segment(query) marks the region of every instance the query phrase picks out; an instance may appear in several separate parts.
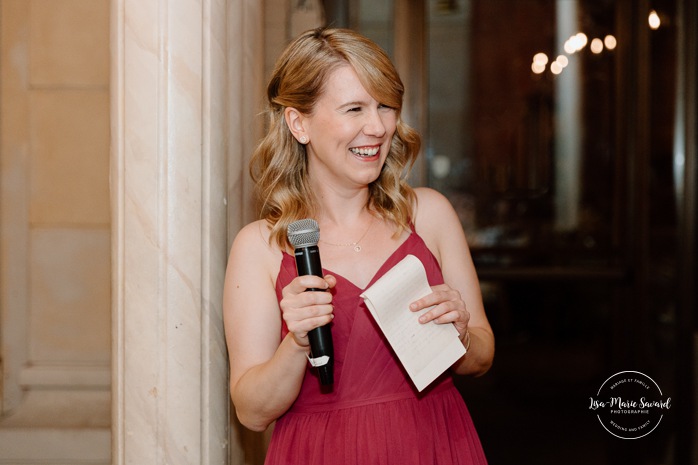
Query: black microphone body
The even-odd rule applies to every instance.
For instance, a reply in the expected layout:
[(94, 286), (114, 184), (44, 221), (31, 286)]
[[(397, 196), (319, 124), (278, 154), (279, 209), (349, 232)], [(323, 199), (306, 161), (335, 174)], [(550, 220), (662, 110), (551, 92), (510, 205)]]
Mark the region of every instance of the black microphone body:
[[(319, 239), (319, 228), (316, 221), (311, 219), (295, 221), (288, 228), (288, 239), (295, 248), (294, 253), (297, 270), (299, 276), (311, 275), (323, 277), (322, 267), (317, 243)], [(334, 352), (330, 324), (325, 325), (311, 330), (308, 334), (311, 352), (310, 361), (313, 366), (317, 368), (321, 385), (333, 385)], [(310, 288), (305, 291), (325, 291), (324, 289)]]

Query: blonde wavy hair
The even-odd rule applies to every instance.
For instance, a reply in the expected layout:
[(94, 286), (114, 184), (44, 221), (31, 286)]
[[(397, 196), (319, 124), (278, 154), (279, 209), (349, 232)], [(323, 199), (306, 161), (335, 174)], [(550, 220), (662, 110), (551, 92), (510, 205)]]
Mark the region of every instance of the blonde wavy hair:
[(287, 126), (284, 116), (284, 108), (291, 107), (306, 115), (312, 114), (314, 106), (324, 90), (324, 84), (331, 73), (339, 67), (348, 64), (355, 70), (362, 84), (377, 102), (397, 110), (397, 127), (391, 143), (391, 147), (379, 178), (369, 185), (368, 207), (382, 217), (394, 223), (399, 234), (410, 225), (415, 194), (407, 182), (407, 177), (419, 153), (421, 139), (418, 133), (401, 120), (400, 116), (403, 102), (404, 87), (396, 69), (387, 55), (377, 44), (351, 30), (320, 28), (305, 32), (288, 45), (277, 62), (267, 89), (267, 133), (254, 152), (250, 162), (250, 174), (255, 184), (255, 194), (261, 217), (271, 226), (270, 243), (276, 242), (282, 250), (290, 247), (287, 238), (287, 226), (296, 220), (312, 217), (317, 213), (317, 203), (309, 183), (305, 147), (296, 140)]

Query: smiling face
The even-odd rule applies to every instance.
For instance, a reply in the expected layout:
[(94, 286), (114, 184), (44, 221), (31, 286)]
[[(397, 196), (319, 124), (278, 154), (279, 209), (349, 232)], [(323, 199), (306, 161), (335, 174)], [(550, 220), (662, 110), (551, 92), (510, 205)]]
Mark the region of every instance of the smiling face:
[(327, 183), (335, 186), (364, 187), (378, 178), (391, 146), (391, 142), (397, 126), (397, 111), (375, 100), (362, 85), (354, 69), (349, 64), (337, 68), (331, 73), (315, 106), (311, 115), (304, 115), (295, 123), (300, 123), (303, 133), (310, 141), (307, 145), (308, 171), (313, 182)]

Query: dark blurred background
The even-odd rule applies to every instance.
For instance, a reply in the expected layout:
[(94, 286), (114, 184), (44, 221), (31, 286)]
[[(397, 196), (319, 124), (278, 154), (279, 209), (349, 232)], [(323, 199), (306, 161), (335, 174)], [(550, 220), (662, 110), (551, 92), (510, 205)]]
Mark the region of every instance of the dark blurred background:
[[(696, 232), (696, 6), (694, 0), (454, 0), (400, 1), (324, 1), (328, 22), (358, 29), (381, 43), (395, 58), (408, 88), (406, 119), (425, 134), (425, 161), (414, 176), (414, 183), (432, 186), (449, 196), (461, 216), (477, 266), (488, 313), (497, 337), (497, 353), (493, 370), (481, 379), (459, 379), (459, 385), (472, 413), (491, 464), (696, 464), (695, 440)], [(649, 375), (672, 400), (672, 407), (654, 432), (638, 440), (622, 440), (607, 433), (589, 407), (589, 400), (609, 376), (629, 369)]]

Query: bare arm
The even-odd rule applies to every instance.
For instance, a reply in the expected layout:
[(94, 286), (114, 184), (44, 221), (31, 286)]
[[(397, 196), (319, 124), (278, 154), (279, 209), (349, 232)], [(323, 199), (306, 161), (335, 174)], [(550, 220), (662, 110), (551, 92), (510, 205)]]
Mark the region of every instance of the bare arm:
[(224, 321), (230, 361), (230, 393), (238, 417), (242, 424), (255, 431), (263, 431), (292, 405), (298, 395), (303, 379), (307, 362), (308, 347), (307, 332), (331, 320), (331, 294), (327, 292), (302, 292), (309, 287), (322, 288), (335, 284), (314, 276), (306, 276), (296, 279), (284, 289), (282, 302), (283, 316), (291, 332), (281, 340), (281, 314), (275, 291), (275, 280), (282, 254), (268, 245), (266, 229), (262, 222), (255, 222), (241, 230), (232, 247), (226, 274), (224, 293)]
[(494, 355), (494, 336), (485, 312), (479, 283), (470, 252), (459, 218), (448, 200), (442, 194), (430, 189), (421, 188), (417, 190), (418, 200), (415, 227), (441, 265), (445, 284), (441, 286), (436, 286), (432, 294), (416, 302), (413, 311), (433, 305), (437, 306), (425, 314), (423, 323), (433, 320), (439, 323), (453, 323), (458, 331), (464, 344), (469, 344), (468, 353), (452, 367), (455, 372), (463, 374), (481, 375), (488, 371), (492, 364)]

